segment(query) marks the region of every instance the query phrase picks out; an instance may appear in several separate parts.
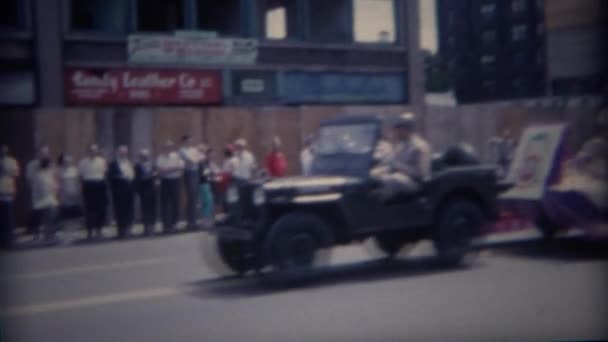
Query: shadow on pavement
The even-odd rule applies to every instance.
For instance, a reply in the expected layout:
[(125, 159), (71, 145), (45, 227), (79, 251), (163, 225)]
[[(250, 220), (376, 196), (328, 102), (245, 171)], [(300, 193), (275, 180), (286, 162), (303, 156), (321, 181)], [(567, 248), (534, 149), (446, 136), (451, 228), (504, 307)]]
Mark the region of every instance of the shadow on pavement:
[(561, 238), (551, 241), (544, 241), (540, 240), (497, 245), (490, 247), (500, 254), (524, 258), (540, 259), (570, 262), (598, 260), (608, 260), (608, 241), (592, 241), (579, 238)]
[(294, 286), (286, 287), (275, 287), (268, 284), (264, 281), (263, 276), (259, 277), (254, 275), (244, 276), (231, 276), (199, 281), (188, 284), (190, 289), (188, 293), (193, 296), (202, 298), (217, 297), (233, 298), (269, 295), (294, 289), (298, 290), (341, 285), (351, 283), (378, 281), (394, 278), (402, 278), (452, 272), (460, 272), (480, 267), (479, 262), (467, 268), (446, 268), (439, 265), (434, 257), (426, 257), (403, 260), (396, 260), (380, 259), (333, 266), (328, 266), (321, 268), (305, 280)]

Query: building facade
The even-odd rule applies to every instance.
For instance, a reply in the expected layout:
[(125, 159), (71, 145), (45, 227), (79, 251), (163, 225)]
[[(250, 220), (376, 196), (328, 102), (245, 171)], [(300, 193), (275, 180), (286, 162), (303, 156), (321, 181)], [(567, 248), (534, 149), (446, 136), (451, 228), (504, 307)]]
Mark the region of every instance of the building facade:
[(190, 132), (197, 141), (208, 143), (217, 150), (238, 137), (246, 137), (258, 159), (266, 153), (273, 134), (281, 137), (289, 163), (289, 173), (298, 173), (298, 154), (302, 139), (323, 119), (341, 113), (368, 113), (391, 114), (410, 109), (422, 110), (424, 83), (422, 60), (417, 53), (418, 41), (418, 1), (392, 0), (9, 0), (4, 2), (0, 17), (0, 143), (8, 143), (22, 164), (33, 157), (37, 146), (49, 145), (54, 155), (65, 152), (79, 158), (85, 153), (87, 144), (98, 142), (109, 157), (118, 144), (128, 144), (135, 151), (145, 146), (157, 152), (164, 141)]
[(576, 1), (560, 0), (547, 1), (545, 6), (547, 47), (547, 86), (550, 95), (558, 96), (600, 94), (608, 92), (608, 70), (606, 60), (608, 34), (607, 36), (608, 2), (601, 0), (580, 0)]
[(466, 103), (543, 96), (545, 92), (546, 51), (545, 47), (544, 0), (437, 0), (437, 11), (439, 39), (439, 53), (447, 65), (448, 74), (457, 99), (461, 103)]

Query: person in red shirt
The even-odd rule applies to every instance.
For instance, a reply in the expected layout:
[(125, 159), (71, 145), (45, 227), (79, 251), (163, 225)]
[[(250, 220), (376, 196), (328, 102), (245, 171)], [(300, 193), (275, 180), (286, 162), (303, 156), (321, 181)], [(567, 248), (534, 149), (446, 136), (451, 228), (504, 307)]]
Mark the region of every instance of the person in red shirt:
[(278, 137), (274, 137), (272, 143), (272, 147), (271, 151), (267, 155), (265, 161), (265, 165), (269, 176), (274, 178), (279, 177), (285, 177), (287, 170), (287, 161), (282, 151), (280, 150), (281, 146), (281, 142)]

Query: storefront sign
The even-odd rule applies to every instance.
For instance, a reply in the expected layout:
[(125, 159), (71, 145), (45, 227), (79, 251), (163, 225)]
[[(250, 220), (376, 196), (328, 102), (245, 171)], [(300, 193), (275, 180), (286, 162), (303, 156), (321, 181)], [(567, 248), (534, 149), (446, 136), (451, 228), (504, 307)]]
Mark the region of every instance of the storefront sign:
[(71, 69), (66, 71), (65, 78), (66, 98), (68, 103), (73, 104), (194, 104), (217, 103), (222, 100), (221, 88), (221, 77), (219, 73), (214, 71), (192, 70), (162, 70), (124, 69)]
[(8, 71), (4, 72), (0, 72), (0, 105), (32, 105), (35, 100), (35, 85), (33, 72), (29, 71)]
[(281, 90), (281, 96), (287, 103), (404, 103), (407, 99), (406, 92), (405, 75), (400, 73), (329, 73), (307, 72), (287, 72)]
[(244, 101), (250, 101), (257, 102), (262, 101), (267, 102), (276, 100), (276, 73), (269, 71), (247, 70), (240, 70), (236, 71), (232, 71), (231, 79), (232, 85), (231, 90), (233, 99), (238, 99)]
[(216, 64), (255, 64), (258, 53), (258, 44), (256, 39), (232, 39), (180, 34), (175, 36), (145, 35), (130, 35), (128, 39), (128, 54), (130, 62), (139, 63), (175, 63)]

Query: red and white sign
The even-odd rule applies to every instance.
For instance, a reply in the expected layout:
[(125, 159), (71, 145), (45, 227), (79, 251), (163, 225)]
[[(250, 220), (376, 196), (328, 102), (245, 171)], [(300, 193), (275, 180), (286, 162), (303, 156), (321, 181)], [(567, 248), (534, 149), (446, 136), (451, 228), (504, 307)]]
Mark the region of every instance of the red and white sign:
[(205, 104), (222, 102), (222, 95), (221, 76), (219, 72), (199, 70), (159, 70), (137, 69), (85, 69), (75, 68), (66, 70), (65, 77), (66, 100), (70, 104)]

